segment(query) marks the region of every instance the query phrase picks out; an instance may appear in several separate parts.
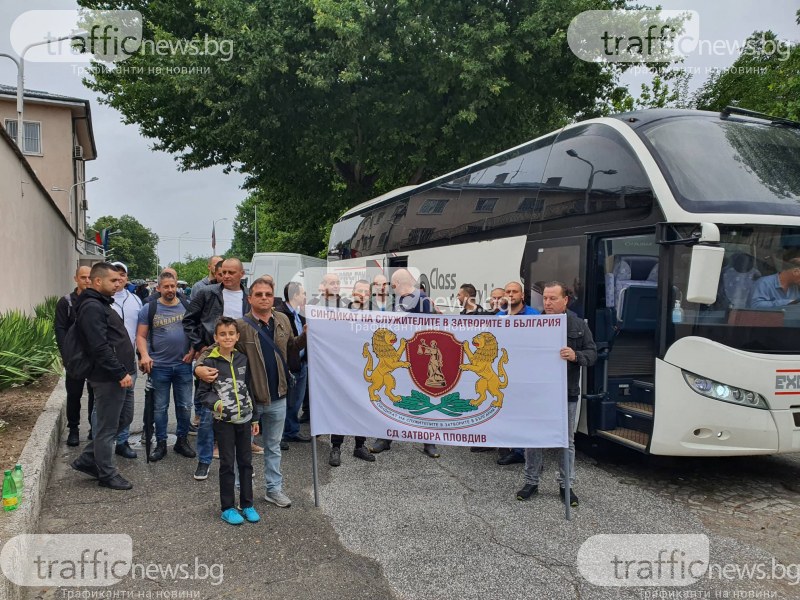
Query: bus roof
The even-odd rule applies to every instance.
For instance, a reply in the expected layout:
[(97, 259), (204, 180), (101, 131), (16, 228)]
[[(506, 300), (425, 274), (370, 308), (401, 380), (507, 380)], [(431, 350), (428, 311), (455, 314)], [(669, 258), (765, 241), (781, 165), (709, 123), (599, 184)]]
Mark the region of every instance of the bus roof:
[(623, 113), (572, 123), (564, 127), (500, 152), (417, 185), (401, 187), (364, 202), (346, 211), (337, 221), (341, 221), (363, 212), (367, 209), (397, 200), (404, 199), (422, 191), (458, 177), (483, 164), (493, 163), (505, 155), (513, 153), (530, 145), (542, 139), (565, 130), (591, 123), (607, 123), (611, 120), (623, 122), (627, 126), (634, 130), (663, 119), (682, 118), (706, 118), (719, 119), (723, 118), (730, 121), (751, 122), (755, 119), (764, 120), (756, 116), (745, 116), (735, 113), (725, 113), (684, 109), (648, 109)]

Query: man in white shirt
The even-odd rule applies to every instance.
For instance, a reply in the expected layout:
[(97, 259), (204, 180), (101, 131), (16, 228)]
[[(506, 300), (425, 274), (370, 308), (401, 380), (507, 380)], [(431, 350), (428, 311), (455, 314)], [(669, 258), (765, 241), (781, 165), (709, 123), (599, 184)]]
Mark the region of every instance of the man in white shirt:
[[(121, 278), (120, 289), (114, 294), (112, 308), (122, 319), (131, 341), (132, 346), (136, 349), (136, 333), (138, 322), (138, 314), (142, 307), (141, 299), (127, 289), (128, 279), (127, 266), (121, 262), (113, 262), (112, 265), (117, 268)], [(128, 442), (130, 431), (129, 423), (118, 431), (115, 453), (120, 456), (131, 459), (137, 458), (137, 454), (130, 446)], [(125, 405), (130, 405), (124, 408), (122, 412), (129, 411), (132, 415), (134, 402), (134, 390), (137, 373), (135, 370), (132, 376), (133, 384), (126, 389)]]

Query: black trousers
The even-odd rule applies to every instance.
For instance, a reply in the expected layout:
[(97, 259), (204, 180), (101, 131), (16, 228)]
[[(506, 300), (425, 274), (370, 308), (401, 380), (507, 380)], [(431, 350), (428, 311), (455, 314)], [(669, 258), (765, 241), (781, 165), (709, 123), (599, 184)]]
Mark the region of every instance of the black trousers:
[[(331, 434), (330, 439), (333, 447), (339, 447), (343, 444), (344, 437), (343, 435)], [(358, 436), (354, 436), (356, 448), (364, 446), (366, 441), (366, 437)]]
[(253, 506), (252, 460), (251, 437), (251, 423), (236, 424), (214, 420), (213, 425), (214, 435), (218, 445), (220, 460), (219, 482), (221, 507), (222, 511), (235, 507), (235, 477), (234, 462), (238, 465), (240, 484), (240, 505), (242, 509)]
[[(65, 386), (67, 394), (67, 406), (66, 411), (68, 428), (71, 430), (79, 428), (80, 422), (80, 418), (81, 400), (83, 392), (85, 380), (65, 377)], [(91, 385), (87, 380), (86, 385), (88, 393), (88, 417), (91, 430), (91, 416), (94, 406), (94, 392)]]

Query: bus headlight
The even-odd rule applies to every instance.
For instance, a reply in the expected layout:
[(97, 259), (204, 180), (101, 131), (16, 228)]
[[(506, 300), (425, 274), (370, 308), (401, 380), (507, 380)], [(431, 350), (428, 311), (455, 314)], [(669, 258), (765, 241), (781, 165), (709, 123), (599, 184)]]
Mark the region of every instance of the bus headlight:
[(696, 392), (704, 396), (714, 399), (750, 407), (762, 409), (769, 409), (768, 405), (765, 399), (761, 395), (751, 391), (739, 388), (696, 375), (687, 371), (682, 371), (683, 376), (689, 387)]

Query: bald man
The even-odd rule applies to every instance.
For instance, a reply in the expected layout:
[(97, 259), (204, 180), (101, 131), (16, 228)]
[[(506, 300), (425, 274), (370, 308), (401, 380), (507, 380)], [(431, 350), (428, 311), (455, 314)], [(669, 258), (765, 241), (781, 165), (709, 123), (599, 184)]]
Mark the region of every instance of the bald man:
[[(91, 283), (89, 266), (81, 266), (76, 269), (74, 277), (76, 286), (73, 292), (62, 297), (56, 305), (54, 334), (60, 351), (68, 328), (76, 321), (75, 307), (79, 296)], [(67, 419), (69, 431), (67, 441), (67, 446), (79, 446), (79, 430), (81, 403), (85, 379), (73, 379), (67, 376), (65, 380), (65, 385), (67, 393)], [(88, 418), (90, 425), (89, 439), (92, 439), (91, 424), (91, 415), (94, 403), (94, 395), (91, 386), (87, 384), (88, 392)]]
[(209, 258), (207, 265), (208, 275), (193, 285), (193, 291), (199, 291), (199, 286), (203, 287), (221, 282), (216, 279), (216, 273), (218, 269), (218, 264), (224, 260), (219, 256), (213, 256)]

